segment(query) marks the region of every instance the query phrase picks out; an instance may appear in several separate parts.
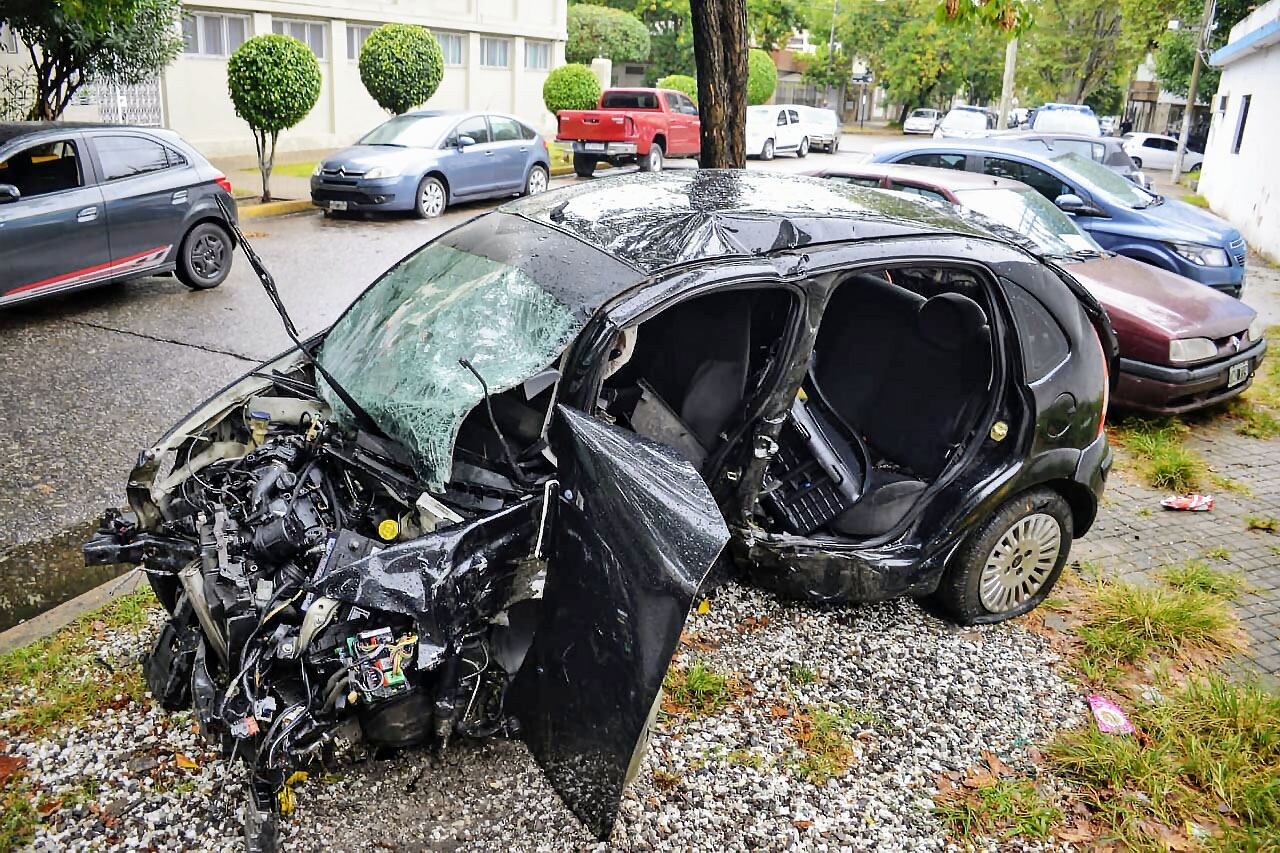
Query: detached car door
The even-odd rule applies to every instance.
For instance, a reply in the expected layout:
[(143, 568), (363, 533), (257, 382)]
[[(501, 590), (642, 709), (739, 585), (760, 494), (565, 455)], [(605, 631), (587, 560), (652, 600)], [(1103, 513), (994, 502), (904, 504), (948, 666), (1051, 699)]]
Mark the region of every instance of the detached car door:
[(630, 765), (642, 747), (650, 715), (697, 589), (728, 539), (729, 533), (715, 501), (693, 465), (672, 449), (562, 405), (557, 407), (547, 439), (558, 461), (559, 489), (552, 495), (550, 549), (541, 615), (532, 645), (508, 693), (507, 706), (516, 716), (532, 753), (565, 802), (602, 841), (614, 826)]
[(24, 144), (20, 141), (0, 153), (0, 237), (0, 304), (15, 302), (100, 281), (112, 276), (102, 195), (84, 153), (83, 138), (77, 133)]
[(192, 168), (183, 156), (150, 136), (123, 131), (93, 135), (88, 138), (101, 174), (112, 262), (134, 272), (161, 266), (174, 255), (183, 236), (182, 229), (191, 203), (190, 190)]

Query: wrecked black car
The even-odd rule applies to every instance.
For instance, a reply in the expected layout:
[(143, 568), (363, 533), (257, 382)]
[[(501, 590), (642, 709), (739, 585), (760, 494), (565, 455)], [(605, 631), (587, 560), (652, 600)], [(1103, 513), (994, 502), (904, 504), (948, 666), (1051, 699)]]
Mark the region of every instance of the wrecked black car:
[(1103, 431), (1113, 337), (1103, 311), (1070, 277), (943, 206), (825, 181), (753, 172), (686, 171), (608, 179), (513, 202), (442, 235), (383, 273), (330, 329), (228, 386), (142, 454), (128, 484), (130, 513), (111, 513), (85, 550), (88, 561), (141, 563), (171, 617), (144, 665), (151, 689), (167, 709), (192, 707), (205, 735), (251, 768), (250, 844), (263, 844), (295, 770), (323, 757), (338, 737), (393, 747), (499, 735), (523, 738), (567, 804), (601, 840), (611, 834), (623, 788), (641, 757), (664, 674), (690, 607), (709, 578), (738, 574), (784, 595), (821, 603), (931, 594), (961, 623), (997, 622), (1032, 610), (1051, 590), (1072, 545), (1092, 524), (1111, 458)]

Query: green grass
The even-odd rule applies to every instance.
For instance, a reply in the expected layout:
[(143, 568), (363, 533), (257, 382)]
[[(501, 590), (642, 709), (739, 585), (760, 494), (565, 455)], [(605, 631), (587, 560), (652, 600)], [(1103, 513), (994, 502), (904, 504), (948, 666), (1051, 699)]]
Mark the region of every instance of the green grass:
[[(273, 167), (272, 172), (272, 176), (306, 177), (310, 177), (317, 164), (317, 161), (294, 163), (278, 164)], [(242, 171), (256, 174), (258, 170), (254, 167)]]
[[(1280, 360), (1269, 358), (1264, 361), (1255, 374), (1251, 386), (1240, 395), (1220, 405), (1210, 408), (1204, 415), (1209, 419), (1223, 417), (1237, 422), (1235, 429), (1239, 434), (1260, 439), (1269, 439), (1280, 436)], [(1265, 337), (1270, 341), (1280, 341), (1280, 324), (1265, 329)]]
[(1051, 838), (1053, 826), (1064, 818), (1061, 809), (1041, 794), (1030, 779), (998, 779), (992, 784), (972, 790), (956, 789), (952, 795), (940, 798), (935, 807), (935, 814), (944, 822), (952, 836), (971, 845), (980, 837), (994, 837), (1004, 840), (1019, 838), (1043, 841)]
[(790, 683), (797, 685), (806, 685), (814, 683), (818, 680), (818, 676), (816, 672), (806, 667), (793, 664), (789, 669), (788, 676)]
[(1188, 430), (1184, 424), (1167, 418), (1157, 419), (1129, 418), (1119, 424), (1113, 434), (1117, 441), (1138, 459), (1138, 474), (1152, 487), (1182, 493), (1193, 491), (1201, 486), (1207, 474), (1207, 467), (1200, 456), (1182, 444)]
[(702, 716), (716, 713), (728, 705), (740, 692), (734, 679), (718, 672), (702, 662), (696, 662), (686, 668), (674, 666), (670, 667), (664, 679), (664, 689), (666, 696), (664, 707), (668, 712), (690, 716)]
[[(1091, 725), (1061, 733), (1046, 753), (1057, 774), (1075, 783), (1085, 803), (1111, 830), (1122, 844), (1137, 850), (1164, 849), (1151, 835), (1151, 820), (1177, 835), (1189, 821), (1220, 828), (1221, 833), (1204, 844), (1214, 850), (1273, 849), (1280, 832), (1280, 697), (1255, 683), (1234, 683), (1218, 674), (1193, 679), (1163, 702), (1139, 703), (1127, 711), (1141, 736), (1121, 737), (1101, 733)], [(1256, 844), (1260, 839), (1271, 839), (1270, 846)]]
[(1197, 193), (1190, 193), (1181, 195), (1181, 200), (1185, 202), (1204, 209), (1210, 209), (1209, 202), (1201, 195)]
[(149, 588), (117, 598), (102, 608), (82, 617), (51, 637), (0, 655), (0, 684), (38, 688), (38, 698), (20, 706), (17, 713), (5, 725), (38, 735), (56, 726), (73, 724), (101, 707), (104, 698), (122, 694), (126, 699), (141, 700), (146, 689), (139, 668), (130, 664), (113, 670), (99, 661), (95, 636), (100, 631), (136, 632), (147, 625), (152, 610), (159, 606)]
[(1209, 559), (1222, 560), (1226, 560), (1230, 558), (1230, 552), (1226, 547), (1218, 546), (1205, 551), (1205, 557)]
[(1201, 592), (1227, 599), (1233, 598), (1246, 589), (1248, 585), (1239, 574), (1225, 572), (1213, 568), (1200, 560), (1190, 560), (1183, 564), (1165, 568), (1160, 574), (1161, 579), (1172, 588), (1184, 592)]
[(1263, 516), (1247, 515), (1244, 519), (1247, 531), (1258, 531), (1270, 533), (1280, 532), (1280, 519), (1270, 516)]
[(0, 850), (15, 850), (24, 848), (33, 838), (38, 820), (35, 795), (25, 779), (16, 777), (0, 788)]
[(829, 779), (843, 775), (851, 767), (855, 757), (849, 732), (854, 723), (846, 710), (833, 711), (814, 706), (807, 706), (791, 718), (787, 727), (787, 733), (798, 745), (802, 754), (791, 762), (791, 769), (800, 778), (816, 786), (824, 785)]

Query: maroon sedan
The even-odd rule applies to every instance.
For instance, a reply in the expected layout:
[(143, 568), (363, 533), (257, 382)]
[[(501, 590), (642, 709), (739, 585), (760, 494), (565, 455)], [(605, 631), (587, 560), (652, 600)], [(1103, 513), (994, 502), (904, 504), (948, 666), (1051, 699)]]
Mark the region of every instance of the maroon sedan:
[(887, 164), (866, 165), (815, 172), (815, 176), (940, 199), (974, 211), (999, 227), (999, 232), (1067, 270), (1090, 290), (1108, 311), (1120, 345), (1119, 374), (1113, 398), (1114, 406), (1154, 413), (1178, 415), (1231, 398), (1249, 386), (1267, 348), (1255, 311), (1236, 299), (1174, 273), (1107, 252), (1042, 195), (1021, 182), (956, 170)]

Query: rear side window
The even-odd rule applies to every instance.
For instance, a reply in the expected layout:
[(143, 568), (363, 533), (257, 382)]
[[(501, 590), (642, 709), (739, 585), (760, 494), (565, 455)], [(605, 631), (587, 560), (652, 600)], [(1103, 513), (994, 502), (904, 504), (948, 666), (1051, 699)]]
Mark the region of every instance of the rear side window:
[(777, 120), (776, 122), (777, 126), (786, 126), (788, 122), (785, 111), (780, 111), (777, 116)]
[(793, 110), (788, 110), (787, 113), (791, 124), (799, 124), (799, 117), (797, 111)]
[(532, 140), (536, 138), (536, 132), (531, 128), (521, 123), (519, 126), (521, 137), (526, 140)]
[(945, 168), (964, 171), (965, 167), (966, 155), (962, 154), (950, 154), (924, 153), (910, 156), (897, 161), (904, 164), (940, 168)]
[(1028, 184), (1050, 200), (1056, 200), (1059, 196), (1075, 192), (1059, 179), (1040, 168), (1020, 162), (997, 157), (985, 157), (983, 172), (991, 176), (1008, 178)]
[(1069, 353), (1069, 345), (1065, 332), (1043, 304), (1021, 286), (1007, 279), (1002, 279), (1012, 308), (1019, 336), (1027, 382), (1034, 383), (1043, 378), (1064, 361)]
[(76, 188), (83, 186), (75, 142), (68, 140), (48, 141), (22, 149), (0, 162), (0, 183), (16, 186), (22, 198), (44, 195)]
[(98, 136), (93, 141), (106, 181), (121, 179), (163, 170), (170, 166), (169, 151), (165, 146), (147, 138), (135, 136)]
[(511, 119), (499, 116), (489, 116), (489, 122), (492, 133), (493, 142), (514, 141), (522, 139), (518, 123)]

